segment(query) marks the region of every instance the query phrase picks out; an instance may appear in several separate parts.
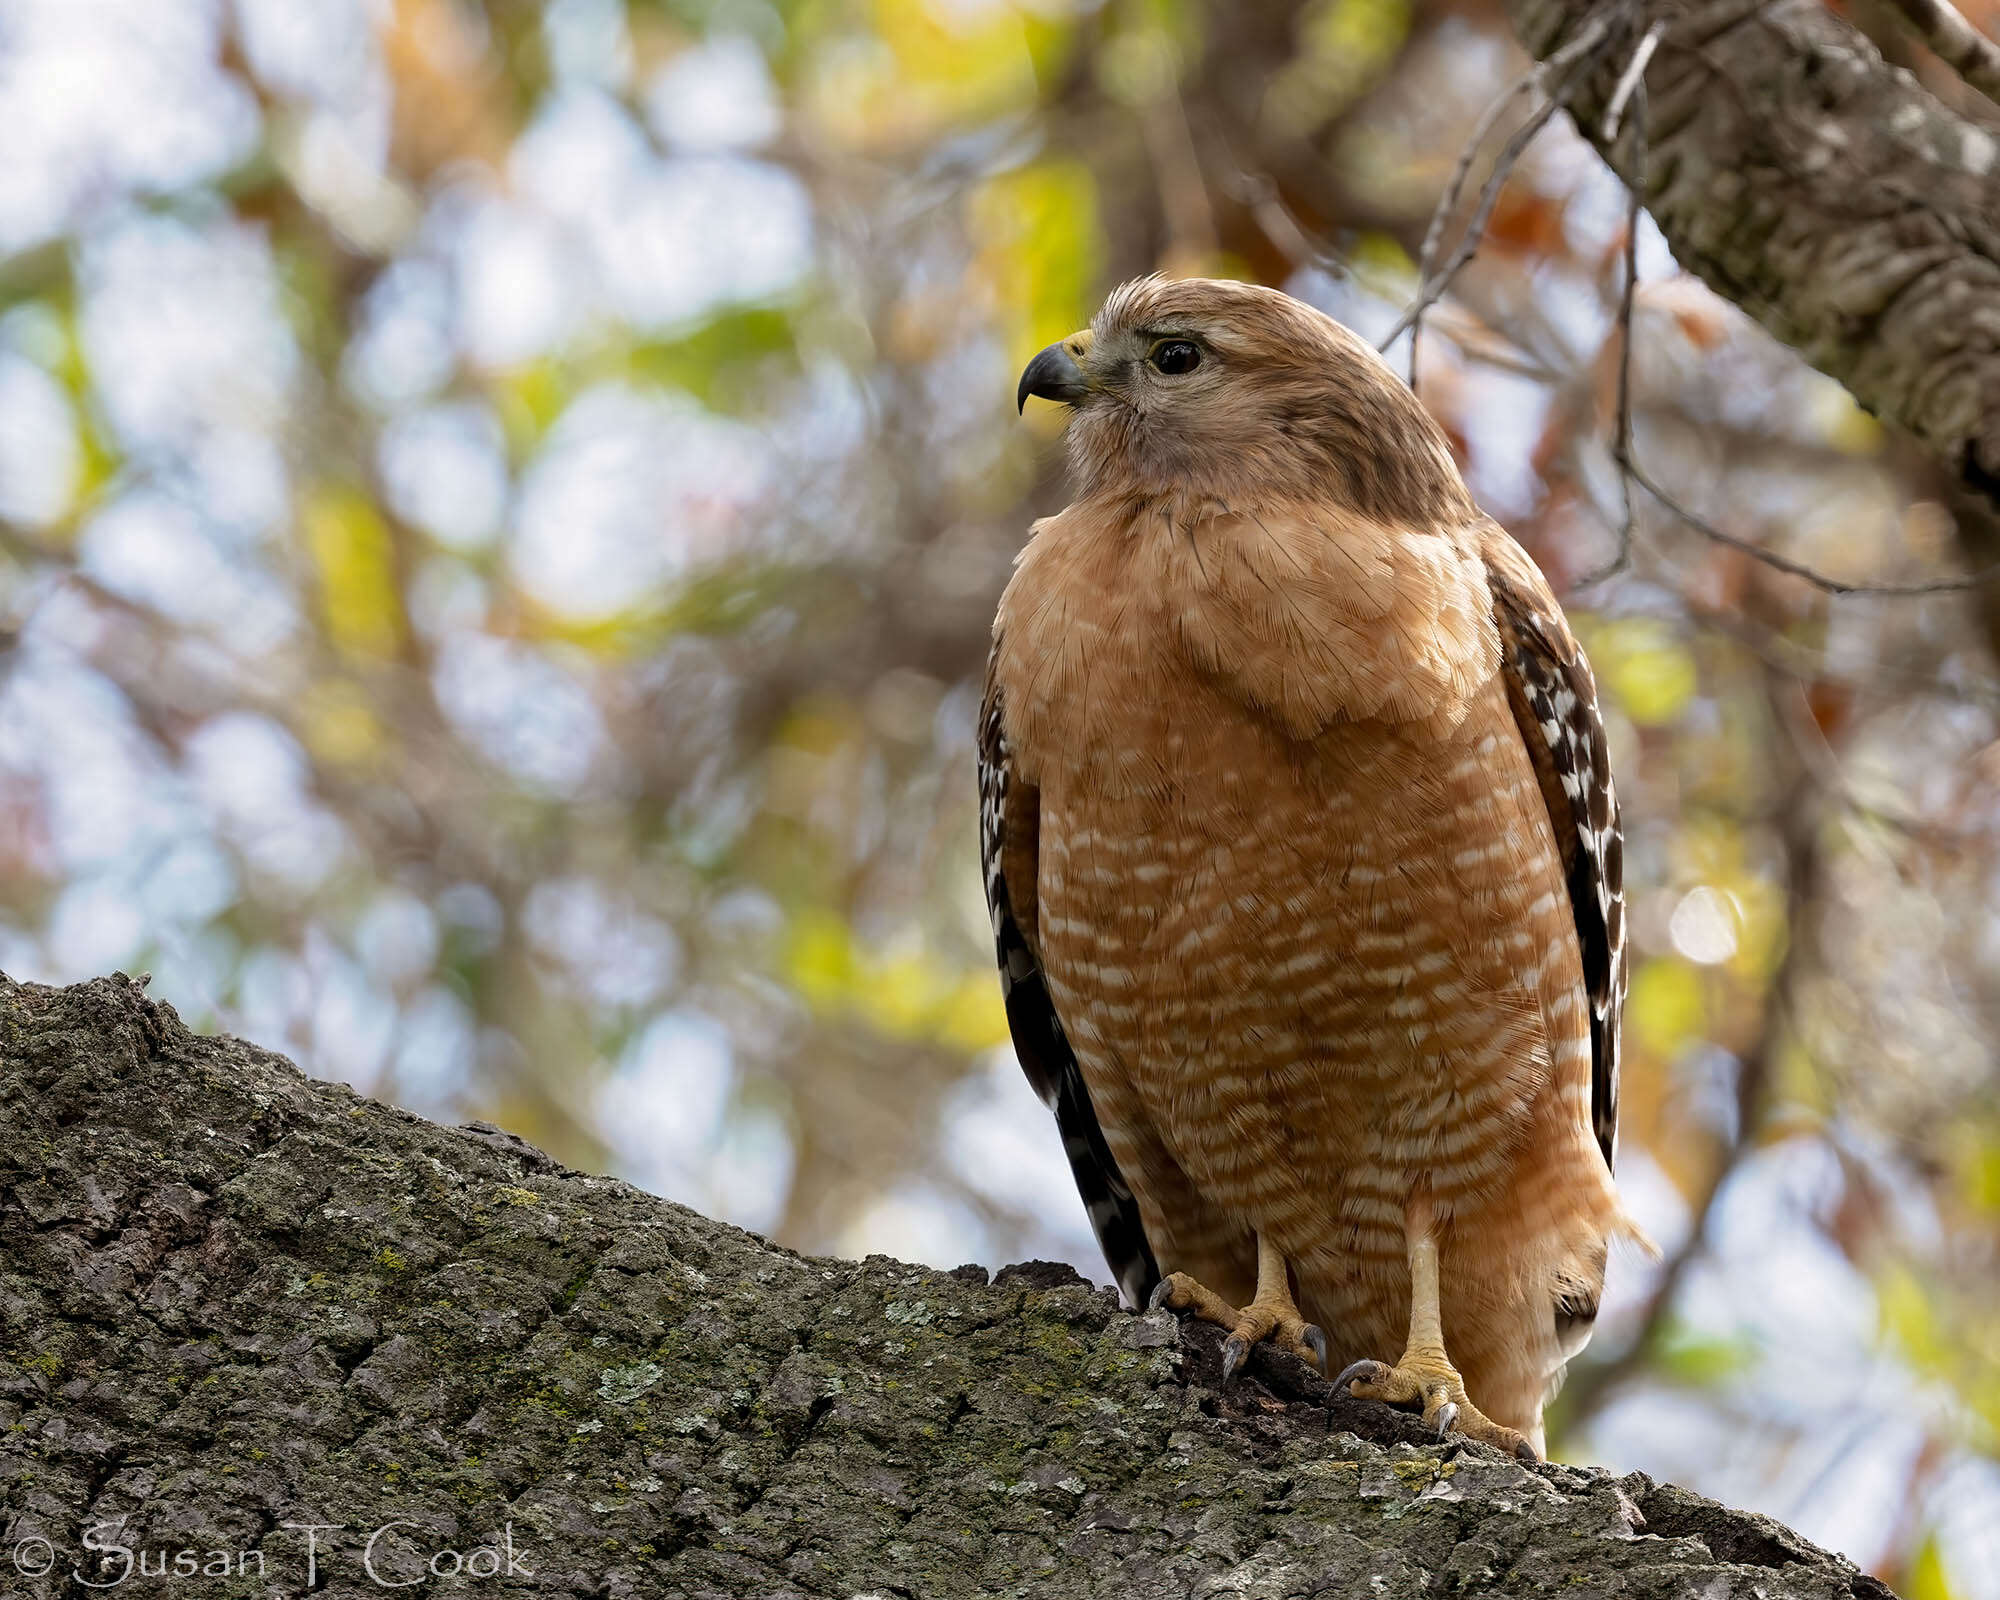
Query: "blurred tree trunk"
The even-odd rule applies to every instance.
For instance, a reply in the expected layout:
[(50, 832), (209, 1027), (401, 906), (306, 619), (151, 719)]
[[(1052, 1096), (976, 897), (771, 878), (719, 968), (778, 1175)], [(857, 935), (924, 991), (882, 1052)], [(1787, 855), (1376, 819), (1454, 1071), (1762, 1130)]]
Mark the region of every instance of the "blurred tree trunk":
[(558, 1596), (1299, 1596), (1491, 1591), (1882, 1599), (1886, 1588), (1772, 1523), (1652, 1482), (1426, 1442), (1416, 1419), (1333, 1395), (1296, 1363), (1259, 1356), (1262, 1377), (1216, 1392), (1218, 1331), (1128, 1314), (1062, 1266), (937, 1272), (888, 1261), (807, 1260), (615, 1181), (574, 1173), (495, 1128), (448, 1129), (303, 1077), (285, 1060), (230, 1038), (200, 1038), (118, 976), (61, 990), (0, 980), (0, 1238), (0, 1519), (9, 1596), (68, 1596), (86, 1583), (162, 1593), (138, 1575), (193, 1554), (205, 1595), (357, 1597), (461, 1570), (460, 1588)]
[[(1909, 73), (1890, 66), (1862, 33), (1818, 4), (1771, 5), (1768, 0), (1651, 0), (1619, 8), (1580, 0), (1507, 0), (1514, 27), (1527, 49), (1545, 58), (1597, 16), (1612, 26), (1569, 108), (1578, 129), (1628, 182), (1643, 168), (1643, 200), (1681, 264), (1851, 391), (1874, 415), (1917, 438), (1941, 465), (1968, 559), (1981, 570), (2000, 560), (2000, 139), (1934, 99)], [(1664, 29), (1643, 78), (1647, 104), (1643, 156), (1631, 115), (1606, 139), (1606, 111), (1642, 37), (1657, 24)], [(1989, 640), (2000, 652), (2000, 581), (1979, 591)]]

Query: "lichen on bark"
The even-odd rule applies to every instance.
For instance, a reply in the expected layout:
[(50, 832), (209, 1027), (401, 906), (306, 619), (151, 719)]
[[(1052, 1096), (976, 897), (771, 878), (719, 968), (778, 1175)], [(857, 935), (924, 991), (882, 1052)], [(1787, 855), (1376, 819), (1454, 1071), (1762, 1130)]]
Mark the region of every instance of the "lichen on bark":
[[(1544, 1593), (1637, 1596), (1885, 1597), (1887, 1589), (1774, 1523), (1635, 1476), (1517, 1463), (1479, 1446), (1435, 1443), (1410, 1416), (1342, 1398), (1293, 1361), (1260, 1353), (1250, 1378), (1219, 1388), (1219, 1331), (1128, 1312), (1061, 1266), (934, 1271), (889, 1260), (811, 1260), (610, 1179), (570, 1171), (496, 1128), (446, 1128), (303, 1076), (284, 1059), (231, 1038), (196, 1036), (127, 978), (57, 989), (0, 981), (0, 1593), (40, 1599), (109, 1583), (123, 1594), (379, 1597), (385, 1583), (423, 1580), (421, 1592), (593, 1597), (1270, 1597)], [(197, 1575), (141, 1576), (192, 1552)]]

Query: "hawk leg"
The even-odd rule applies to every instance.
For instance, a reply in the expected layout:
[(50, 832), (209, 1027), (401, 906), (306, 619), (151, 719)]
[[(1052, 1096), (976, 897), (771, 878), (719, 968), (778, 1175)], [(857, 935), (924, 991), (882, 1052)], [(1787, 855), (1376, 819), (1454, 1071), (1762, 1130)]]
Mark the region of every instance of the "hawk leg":
[(1420, 1403), (1424, 1420), (1436, 1427), (1440, 1439), (1454, 1431), (1488, 1443), (1523, 1460), (1537, 1460), (1536, 1452), (1519, 1431), (1489, 1420), (1468, 1397), (1461, 1376), (1446, 1354), (1441, 1329), (1438, 1252), (1431, 1209), (1426, 1200), (1412, 1204), (1407, 1221), (1408, 1255), (1412, 1300), (1408, 1337), (1401, 1359), (1393, 1366), (1370, 1358), (1351, 1363), (1334, 1381), (1335, 1388), (1359, 1398), (1380, 1400), (1393, 1404)]
[(1260, 1232), (1258, 1236), (1258, 1271), (1256, 1293), (1250, 1304), (1239, 1310), (1184, 1272), (1172, 1272), (1160, 1281), (1149, 1300), (1148, 1310), (1166, 1306), (1231, 1330), (1223, 1349), (1223, 1381), (1230, 1382), (1247, 1359), (1251, 1346), (1265, 1340), (1325, 1372), (1327, 1353), (1326, 1337), (1316, 1325), (1305, 1322), (1290, 1293), (1288, 1265), (1281, 1251)]

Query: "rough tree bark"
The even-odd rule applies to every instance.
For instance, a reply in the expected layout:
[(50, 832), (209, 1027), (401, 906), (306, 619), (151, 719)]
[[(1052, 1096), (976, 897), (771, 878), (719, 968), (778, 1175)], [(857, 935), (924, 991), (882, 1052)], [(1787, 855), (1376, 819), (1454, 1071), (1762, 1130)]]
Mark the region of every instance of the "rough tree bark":
[(0, 982), (0, 1594), (75, 1598), (97, 1583), (131, 1594), (365, 1597), (420, 1579), (433, 1591), (581, 1597), (1382, 1596), (1475, 1593), (1884, 1600), (1889, 1590), (1774, 1523), (1645, 1479), (1552, 1465), (1528, 1469), (1481, 1446), (1434, 1444), (1411, 1417), (1333, 1394), (1296, 1362), (1260, 1355), (1254, 1375), (1218, 1393), (1218, 1332), (1128, 1313), (1061, 1266), (935, 1272), (890, 1261), (808, 1260), (609, 1179), (572, 1172), (497, 1129), (448, 1129), (303, 1076), (285, 1060), (233, 1039), (198, 1037), (122, 975), (62, 990)]
[[(1545, 58), (1596, 16), (1615, 23), (1569, 105), (1577, 128), (1629, 182), (1634, 171), (1634, 120), (1607, 141), (1604, 113), (1641, 37), (1657, 23), (1665, 29), (1643, 77), (1648, 104), (1643, 200), (1682, 265), (1850, 390), (1869, 411), (1922, 442), (1944, 467), (1968, 556), (1981, 568), (2000, 562), (2000, 206), (2000, 139), (1945, 107), (1849, 24), (1813, 0), (1508, 0), (1512, 22), (1526, 49)], [(1989, 636), (2000, 650), (2000, 582), (1980, 589)]]

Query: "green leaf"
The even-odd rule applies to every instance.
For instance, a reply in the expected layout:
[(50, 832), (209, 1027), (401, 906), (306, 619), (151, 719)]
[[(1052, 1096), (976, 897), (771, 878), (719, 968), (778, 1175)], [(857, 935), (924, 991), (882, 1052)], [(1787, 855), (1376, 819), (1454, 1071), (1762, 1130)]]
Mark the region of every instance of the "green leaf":
[(745, 379), (775, 362), (792, 372), (799, 367), (793, 323), (789, 311), (769, 307), (738, 310), (718, 317), (680, 338), (643, 341), (631, 346), (626, 358), (630, 375), (643, 382), (672, 387), (691, 393), (713, 410), (738, 410), (747, 397)]
[(1654, 1340), (1653, 1359), (1658, 1371), (1670, 1380), (1694, 1387), (1712, 1387), (1747, 1370), (1755, 1362), (1757, 1351), (1748, 1338), (1740, 1333), (1720, 1335), (1699, 1331), (1676, 1319), (1668, 1324)]

